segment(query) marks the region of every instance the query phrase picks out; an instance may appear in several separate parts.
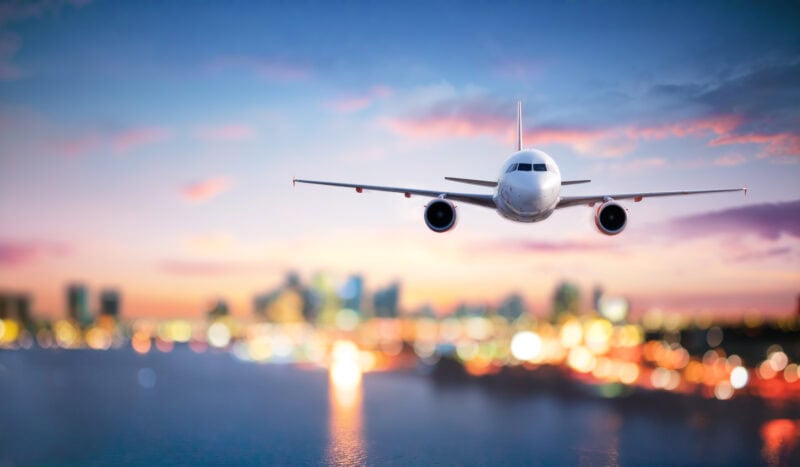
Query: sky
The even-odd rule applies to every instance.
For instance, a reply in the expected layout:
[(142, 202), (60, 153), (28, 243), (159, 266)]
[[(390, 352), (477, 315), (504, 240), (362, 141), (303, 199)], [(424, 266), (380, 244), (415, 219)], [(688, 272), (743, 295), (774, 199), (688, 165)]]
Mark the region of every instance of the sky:
[[(775, 315), (795, 313), (800, 292), (800, 82), (800, 9), (795, 2), (385, 2), (136, 2), (38, 0), (0, 3), (0, 290), (30, 293), (36, 313), (52, 317), (64, 316), (66, 283), (87, 284), (94, 307), (103, 287), (121, 290), (125, 316), (201, 317), (215, 298), (225, 298), (237, 316), (250, 316), (253, 295), (279, 286), (289, 270), (307, 279), (320, 272), (338, 278), (361, 273), (369, 291), (400, 280), (405, 310), (428, 304), (446, 312), (461, 302), (496, 304), (511, 293), (520, 293), (535, 313), (547, 313), (555, 286), (565, 280), (579, 285), (587, 299), (598, 284), (609, 294), (629, 297), (636, 314), (652, 309), (733, 316), (752, 311)], [(443, 180), (447, 176), (492, 180), (514, 148), (515, 101), (524, 101), (524, 144), (544, 150), (556, 160), (565, 179), (593, 179), (589, 184), (564, 187), (564, 195), (749, 187), (749, 193), (651, 199), (627, 204), (629, 223), (622, 235), (605, 237), (593, 225), (594, 209), (579, 206), (560, 210), (543, 223), (515, 224), (482, 207), (459, 205), (457, 227), (444, 235), (429, 231), (423, 221), (424, 198), (292, 184), (292, 177), (458, 191), (485, 191)]]

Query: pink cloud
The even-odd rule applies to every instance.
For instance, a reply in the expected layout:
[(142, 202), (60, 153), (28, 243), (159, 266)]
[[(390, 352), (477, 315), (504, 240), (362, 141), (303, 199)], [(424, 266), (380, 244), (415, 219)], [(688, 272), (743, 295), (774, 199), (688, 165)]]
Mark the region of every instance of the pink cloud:
[(59, 154), (70, 157), (77, 157), (85, 155), (94, 151), (102, 146), (102, 139), (97, 135), (87, 135), (83, 136), (58, 140), (53, 143), (54, 148)]
[(385, 86), (374, 86), (365, 93), (360, 95), (353, 95), (339, 98), (330, 102), (329, 106), (338, 113), (353, 113), (367, 108), (373, 105), (376, 101), (390, 97), (394, 93), (392, 88)]
[(659, 125), (640, 127), (635, 127), (628, 130), (631, 137), (639, 137), (646, 140), (658, 140), (667, 138), (671, 136), (682, 138), (710, 133), (718, 135), (726, 135), (738, 128), (744, 122), (741, 117), (734, 115), (722, 115)]
[(384, 125), (402, 135), (417, 138), (430, 138), (434, 139), (452, 137), (498, 136), (498, 135), (511, 136), (513, 122), (506, 118), (489, 115), (474, 114), (470, 115), (433, 115), (394, 119), (383, 121)]
[(311, 75), (311, 68), (307, 65), (300, 63), (275, 58), (259, 57), (235, 56), (236, 57), (221, 57), (214, 60), (210, 63), (208, 68), (213, 71), (237, 70), (238, 69), (249, 71), (266, 80), (284, 82), (299, 81), (308, 79)]
[(764, 145), (763, 151), (759, 155), (759, 157), (777, 156), (800, 156), (800, 135), (788, 133), (768, 134), (751, 133), (749, 134), (724, 134), (709, 143), (712, 146), (734, 144), (757, 144)]
[(135, 127), (119, 131), (108, 131), (104, 132), (94, 131), (79, 135), (55, 139), (51, 141), (50, 145), (55, 152), (61, 155), (69, 157), (81, 157), (106, 148), (118, 153), (125, 153), (143, 146), (157, 143), (169, 139), (172, 135), (172, 131), (164, 127), (150, 126), (148, 127)]
[(207, 261), (185, 260), (166, 260), (161, 262), (160, 267), (161, 270), (170, 274), (186, 276), (213, 276), (237, 274), (259, 273), (269, 269), (267, 263), (226, 261)]
[[(735, 144), (759, 144), (764, 147), (758, 157), (800, 155), (800, 135), (788, 132), (774, 134), (752, 133), (742, 133), (741, 129), (745, 122), (744, 117), (729, 114), (704, 117), (653, 125), (626, 125), (606, 127), (584, 127), (570, 126), (533, 128), (525, 131), (523, 138), (526, 144), (537, 145), (559, 144), (568, 146), (578, 153), (590, 157), (611, 158), (622, 157), (630, 153), (643, 141), (656, 141), (671, 138), (708, 138), (708, 146), (717, 146)], [(499, 114), (493, 106), (484, 101), (466, 102), (461, 109), (457, 104), (446, 102), (421, 112), (403, 117), (380, 121), (384, 126), (401, 135), (413, 138), (438, 138), (492, 136), (505, 142), (513, 140), (514, 135), (512, 115)], [(730, 158), (717, 163), (724, 164), (741, 163)]]
[(185, 185), (181, 190), (181, 196), (188, 201), (198, 203), (207, 201), (217, 196), (228, 189), (231, 184), (228, 178), (219, 177)]
[(171, 133), (168, 129), (160, 127), (142, 127), (138, 128), (134, 128), (122, 131), (111, 136), (111, 146), (117, 151), (122, 152), (126, 152), (144, 145), (160, 142), (169, 138)]
[(0, 240), (0, 265), (16, 266), (28, 263), (42, 256), (61, 256), (65, 255), (69, 252), (69, 248), (65, 245), (61, 243), (48, 241), (34, 240), (13, 241), (11, 240)]
[(209, 127), (203, 127), (196, 132), (196, 136), (202, 140), (218, 142), (238, 142), (252, 139), (256, 134), (255, 129), (251, 126), (243, 124), (226, 124), (222, 125)]

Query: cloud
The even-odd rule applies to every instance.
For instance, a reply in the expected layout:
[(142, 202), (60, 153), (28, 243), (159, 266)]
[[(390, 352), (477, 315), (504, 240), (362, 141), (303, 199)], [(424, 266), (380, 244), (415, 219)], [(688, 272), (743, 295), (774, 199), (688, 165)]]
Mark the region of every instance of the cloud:
[(592, 241), (565, 240), (559, 241), (527, 240), (493, 242), (478, 248), (483, 251), (512, 253), (531, 252), (562, 254), (609, 251), (616, 248), (615, 244)]
[(186, 276), (225, 276), (237, 274), (245, 274), (260, 273), (271, 270), (270, 266), (263, 262), (212, 261), (188, 260), (165, 260), (160, 263), (159, 268), (164, 272), (175, 275)]
[(726, 73), (730, 77), (707, 83), (665, 84), (654, 86), (650, 92), (652, 96), (666, 97), (679, 107), (699, 107), (705, 115), (725, 116), (732, 119), (729, 126), (713, 128), (718, 137), (710, 142), (711, 146), (738, 144), (754, 144), (763, 146), (759, 157), (800, 156), (800, 109), (796, 104), (800, 98), (800, 89), (796, 83), (800, 82), (800, 60), (796, 58), (778, 57), (752, 65), (743, 72)]
[(328, 105), (336, 112), (344, 114), (356, 112), (363, 110), (373, 105), (376, 101), (390, 97), (394, 93), (393, 89), (387, 86), (374, 86), (366, 92), (362, 94), (345, 96), (332, 100)]
[(800, 200), (783, 202), (758, 204), (676, 218), (668, 222), (666, 228), (669, 233), (685, 238), (689, 238), (716, 235), (733, 234), (739, 235), (752, 234), (766, 240), (777, 240), (783, 235), (800, 238)]
[(758, 154), (761, 158), (773, 156), (800, 156), (800, 135), (789, 133), (767, 134), (758, 134), (750, 133), (748, 134), (737, 134), (721, 136), (710, 143), (713, 146), (735, 144), (758, 144), (763, 145), (763, 150)]
[(4, 265), (9, 266), (17, 266), (29, 263), (42, 256), (54, 257), (63, 256), (69, 252), (69, 248), (62, 243), (56, 242), (37, 240), (25, 240), (21, 241), (7, 240), (0, 240), (0, 266)]
[(462, 99), (447, 99), (431, 104), (425, 108), (419, 109), (401, 117), (382, 120), (382, 125), (395, 132), (408, 137), (437, 139), (441, 138), (489, 136), (511, 139), (513, 135), (514, 117), (510, 111), (514, 106), (509, 102), (506, 108), (501, 110), (499, 102), (482, 96)]
[(789, 255), (793, 253), (793, 248), (786, 246), (788, 247), (776, 247), (761, 251), (749, 252), (738, 255), (731, 259), (732, 262), (745, 262), (762, 260), (767, 258), (782, 257)]
[(214, 72), (219, 72), (231, 70), (243, 70), (254, 74), (264, 80), (278, 82), (290, 82), (308, 80), (311, 76), (312, 72), (311, 67), (305, 64), (278, 58), (270, 57), (232, 56), (230, 57), (220, 57), (213, 60), (208, 64), (207, 68)]
[(195, 131), (195, 136), (199, 139), (212, 142), (239, 142), (249, 140), (254, 138), (256, 134), (256, 130), (252, 126), (244, 124), (225, 124), (223, 125), (203, 127)]
[(230, 187), (231, 183), (228, 178), (221, 177), (217, 177), (206, 180), (185, 185), (181, 190), (181, 196), (187, 201), (197, 203), (205, 202), (217, 196), (225, 191)]
[(118, 130), (98, 131), (96, 130), (73, 136), (52, 139), (50, 145), (55, 152), (61, 155), (69, 157), (81, 157), (105, 149), (120, 153), (130, 152), (141, 147), (161, 142), (170, 139), (173, 133), (170, 129), (158, 126), (143, 126), (141, 127), (134, 127)]
[[(632, 152), (643, 141), (695, 137), (709, 139), (709, 146), (734, 143), (725, 140), (742, 122), (741, 117), (734, 115), (715, 115), (662, 123), (646, 124), (628, 124), (605, 126), (556, 125), (541, 125), (524, 130), (523, 139), (526, 145), (565, 145), (581, 155), (598, 158), (621, 158)], [(411, 138), (437, 138), (490, 136), (506, 142), (513, 141), (515, 122), (512, 103), (496, 100), (483, 96), (477, 98), (461, 99), (447, 99), (397, 118), (383, 120), (382, 124), (395, 132)]]
[(117, 132), (111, 135), (110, 140), (112, 148), (119, 152), (127, 152), (141, 146), (147, 145), (163, 141), (167, 139), (171, 136), (171, 131), (162, 127), (141, 127), (139, 128), (133, 128)]

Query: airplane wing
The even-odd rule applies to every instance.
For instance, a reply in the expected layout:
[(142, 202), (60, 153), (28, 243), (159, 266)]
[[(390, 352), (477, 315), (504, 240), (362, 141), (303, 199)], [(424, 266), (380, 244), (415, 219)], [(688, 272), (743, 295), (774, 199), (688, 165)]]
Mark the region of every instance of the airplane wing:
[(743, 191), (746, 195), (748, 188), (744, 188), (688, 191), (661, 192), (641, 193), (615, 194), (592, 196), (562, 196), (557, 204), (556, 209), (572, 206), (583, 205), (587, 205), (591, 206), (596, 203), (603, 202), (609, 199), (617, 200), (632, 199), (636, 202), (640, 202), (643, 198), (701, 194), (732, 192)]
[(488, 187), (495, 187), (498, 185), (497, 181), (480, 180), (452, 177), (443, 177), (447, 180), (461, 183), (470, 184)]
[(299, 183), (313, 184), (340, 187), (353, 188), (360, 193), (365, 190), (401, 193), (408, 197), (415, 195), (434, 198), (439, 198), (439, 197), (453, 201), (461, 202), (495, 209), (496, 205), (491, 194), (480, 194), (458, 193), (443, 191), (424, 190), (409, 188), (392, 187), (344, 183), (310, 180), (294, 179), (292, 184)]

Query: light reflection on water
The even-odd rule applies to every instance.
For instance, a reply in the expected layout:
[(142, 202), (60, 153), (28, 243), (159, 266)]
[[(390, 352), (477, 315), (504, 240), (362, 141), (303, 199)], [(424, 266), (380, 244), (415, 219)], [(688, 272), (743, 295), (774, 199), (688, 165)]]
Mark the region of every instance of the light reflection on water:
[(361, 370), (358, 364), (358, 350), (345, 344), (333, 350), (334, 358), (331, 364), (329, 374), (329, 404), (330, 408), (329, 427), (329, 440), (326, 452), (326, 463), (330, 465), (362, 465), (366, 463), (366, 453), (364, 435), (362, 425), (362, 401)]
[(763, 440), (762, 457), (766, 464), (772, 466), (786, 465), (791, 453), (794, 451), (800, 439), (800, 420), (796, 421), (785, 419), (776, 419), (765, 423), (761, 429), (761, 435)]

